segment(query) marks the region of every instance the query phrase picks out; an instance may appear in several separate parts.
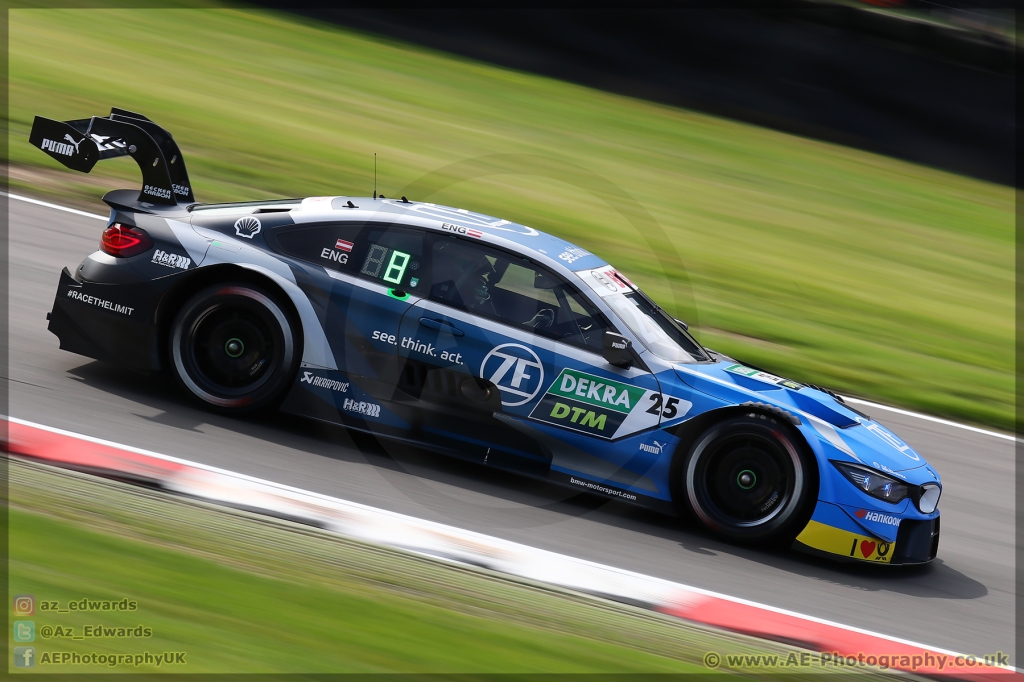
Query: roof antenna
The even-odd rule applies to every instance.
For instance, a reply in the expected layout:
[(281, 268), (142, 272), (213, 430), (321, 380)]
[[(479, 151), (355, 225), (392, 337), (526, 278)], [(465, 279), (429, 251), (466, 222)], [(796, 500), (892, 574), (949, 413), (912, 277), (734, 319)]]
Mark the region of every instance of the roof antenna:
[(377, 196), (376, 188), (377, 176), (377, 156), (374, 152), (374, 189), (373, 196), (376, 200)]

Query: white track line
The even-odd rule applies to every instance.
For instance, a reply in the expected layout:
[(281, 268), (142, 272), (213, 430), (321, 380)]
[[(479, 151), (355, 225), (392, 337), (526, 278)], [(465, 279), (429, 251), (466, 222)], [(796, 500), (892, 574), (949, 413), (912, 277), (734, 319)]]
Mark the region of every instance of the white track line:
[(108, 217), (54, 204), (31, 198), (11, 193), (6, 193), (9, 198), (12, 199), (61, 211), (99, 220), (107, 221)]
[[(935, 417), (858, 399), (844, 396), (844, 400), (854, 403), (899, 414), (974, 432), (1010, 441), (1017, 440), (1014, 436), (987, 430)], [(90, 218), (107, 221), (108, 217), (90, 213), (11, 193), (7, 193), (8, 198), (44, 207)]]
[(863, 405), (873, 409), (878, 409), (937, 423), (978, 433), (1006, 440), (1013, 441), (1018, 440), (1015, 436), (992, 431), (935, 417), (902, 409), (871, 402), (860, 399), (843, 396), (843, 400), (852, 403)]
[(833, 621), (697, 587), (687, 585), (567, 555), (563, 555), (475, 532), (345, 500), (208, 465), (179, 458), (13, 417), (0, 415), (0, 419), (5, 419), (22, 425), (56, 434), (154, 458), (288, 492), (313, 500), (328, 501), (407, 523), (433, 528), (455, 537), (478, 543), (488, 543), (497, 546), (519, 547), (528, 552), (551, 557), (562, 557), (582, 567), (589, 567), (722, 600), (745, 605), (831, 627), (954, 657), (966, 655), (951, 650), (921, 643), (911, 640)]

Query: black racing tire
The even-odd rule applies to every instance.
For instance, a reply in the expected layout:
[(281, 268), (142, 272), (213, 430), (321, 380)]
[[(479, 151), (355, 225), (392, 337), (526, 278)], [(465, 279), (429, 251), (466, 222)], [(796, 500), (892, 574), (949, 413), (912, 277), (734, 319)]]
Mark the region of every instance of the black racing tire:
[(230, 414), (246, 414), (277, 407), (297, 373), (301, 355), (299, 326), (290, 313), (290, 308), (264, 288), (249, 283), (225, 282), (206, 287), (192, 296), (179, 310), (170, 330), (169, 351), (173, 372), (179, 384), (196, 400), (213, 411)]
[(713, 424), (695, 440), (686, 455), (681, 470), (683, 494), (687, 510), (710, 530), (730, 540), (748, 543), (791, 540), (807, 522), (818, 492), (817, 465), (812, 454), (798, 436), (774, 417), (761, 413), (750, 413)]

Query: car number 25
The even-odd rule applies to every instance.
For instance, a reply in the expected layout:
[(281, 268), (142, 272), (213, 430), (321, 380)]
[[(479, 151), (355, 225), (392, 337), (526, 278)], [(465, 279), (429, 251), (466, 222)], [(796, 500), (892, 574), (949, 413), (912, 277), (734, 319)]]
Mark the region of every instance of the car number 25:
[(659, 393), (654, 393), (649, 396), (653, 403), (650, 408), (646, 410), (647, 413), (659, 415), (666, 419), (671, 419), (678, 413), (677, 406), (679, 402), (679, 398), (670, 397), (663, 402), (663, 396)]

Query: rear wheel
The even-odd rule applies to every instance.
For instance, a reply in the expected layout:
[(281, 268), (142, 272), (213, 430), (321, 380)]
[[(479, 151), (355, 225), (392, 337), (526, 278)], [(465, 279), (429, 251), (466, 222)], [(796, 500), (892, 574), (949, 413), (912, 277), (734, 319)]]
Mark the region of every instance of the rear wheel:
[(186, 390), (205, 405), (217, 411), (237, 414), (257, 411), (275, 405), (282, 397), (297, 372), (300, 357), (297, 328), (285, 308), (267, 291), (248, 283), (222, 283), (205, 288), (188, 300), (177, 314), (171, 330), (170, 349), (176, 377)]
[(760, 541), (790, 539), (803, 525), (817, 492), (817, 469), (812, 456), (790, 431), (773, 417), (757, 413), (729, 419), (712, 426), (700, 436), (687, 454), (682, 471), (686, 502), (696, 517), (708, 528), (731, 539), (741, 541)]

